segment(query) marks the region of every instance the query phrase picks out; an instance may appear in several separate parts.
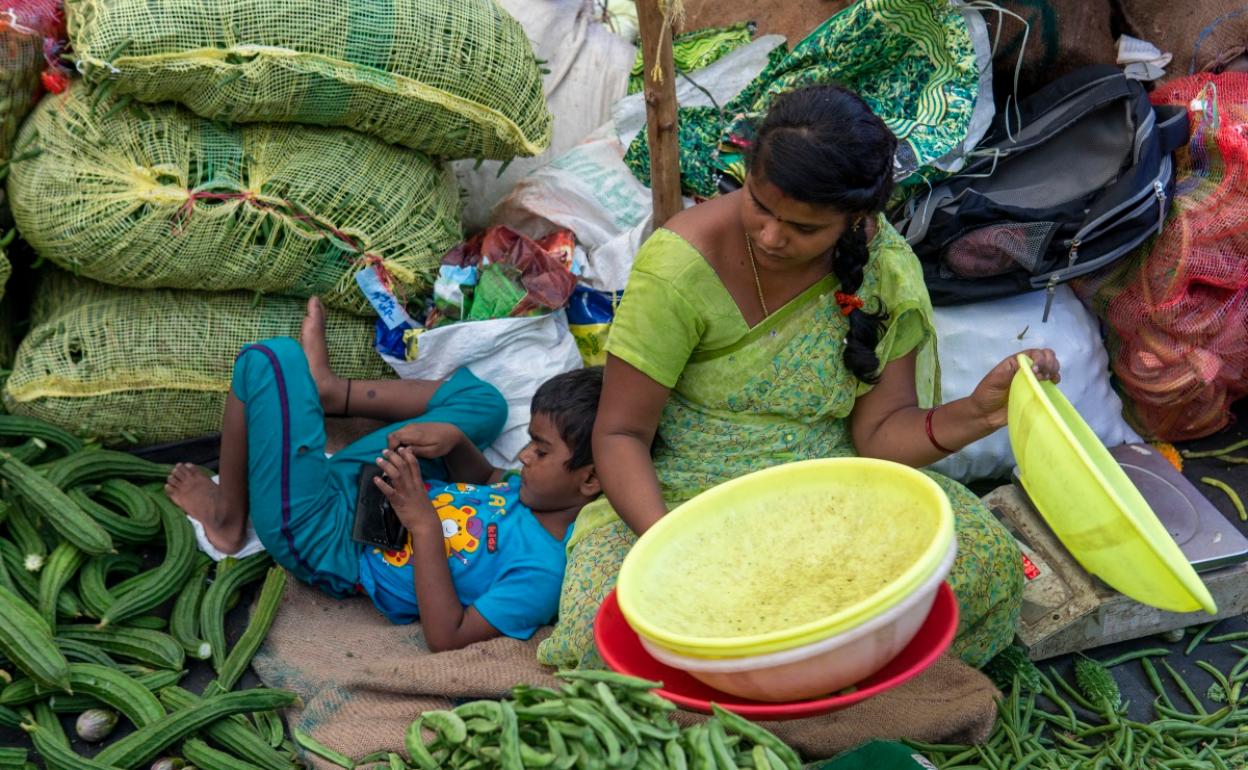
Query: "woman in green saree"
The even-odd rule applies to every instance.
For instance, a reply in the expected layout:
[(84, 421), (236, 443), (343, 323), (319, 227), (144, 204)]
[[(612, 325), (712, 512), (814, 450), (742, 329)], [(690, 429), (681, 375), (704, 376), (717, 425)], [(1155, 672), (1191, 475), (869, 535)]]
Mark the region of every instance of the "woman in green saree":
[[(859, 97), (838, 87), (822, 86), (795, 91), (777, 100), (755, 136), (745, 187), (682, 212), (641, 248), (610, 334), (604, 387), (594, 434), (594, 452), (606, 498), (583, 509), (572, 537), (557, 628), (538, 650), (543, 663), (562, 666), (596, 665), (591, 623), (633, 541), (672, 507), (719, 483), (775, 464), (811, 458), (860, 455), (923, 467), (1005, 425), (1008, 390), (1017, 363), (1011, 357), (989, 372), (971, 396), (938, 406), (938, 373), (930, 305), (916, 257), (880, 213), (890, 195), (896, 139)], [(949, 580), (959, 600), (961, 623), (954, 649), (966, 662), (980, 667), (1012, 640), (1022, 591), (1021, 557), (1011, 537), (972, 493), (949, 479), (932, 474), (949, 496), (956, 515), (958, 554)], [(1050, 350), (1028, 350), (1040, 377), (1058, 381), (1058, 362)], [(801, 538), (798, 530), (774, 536)]]

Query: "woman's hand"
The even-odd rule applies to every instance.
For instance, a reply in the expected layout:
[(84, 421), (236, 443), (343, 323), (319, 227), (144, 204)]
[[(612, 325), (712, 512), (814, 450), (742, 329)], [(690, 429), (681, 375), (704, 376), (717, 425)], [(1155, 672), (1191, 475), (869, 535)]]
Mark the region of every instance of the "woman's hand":
[[(969, 398), (976, 410), (991, 428), (996, 429), (1006, 425), (1008, 413), (1008, 399), (1010, 387), (1019, 365), (1016, 354), (1008, 357), (988, 372), (975, 389)], [(1047, 349), (1028, 349), (1022, 353), (1033, 361), (1033, 371), (1039, 380), (1050, 380), (1056, 384), (1061, 380), (1059, 363), (1054, 351)]]
[(392, 453), (402, 447), (409, 447), (416, 457), (430, 459), (443, 458), (459, 447), (466, 437), (458, 427), (450, 423), (430, 422), (419, 422), (406, 425), (388, 435), (388, 446)]
[(385, 450), (382, 457), (378, 458), (377, 464), (386, 476), (374, 478), (374, 483), (387, 499), (399, 520), (414, 535), (424, 528), (433, 527), (440, 530), (440, 520), (429, 501), (425, 485), (420, 471), (418, 458), (411, 448), (405, 446), (395, 450)]

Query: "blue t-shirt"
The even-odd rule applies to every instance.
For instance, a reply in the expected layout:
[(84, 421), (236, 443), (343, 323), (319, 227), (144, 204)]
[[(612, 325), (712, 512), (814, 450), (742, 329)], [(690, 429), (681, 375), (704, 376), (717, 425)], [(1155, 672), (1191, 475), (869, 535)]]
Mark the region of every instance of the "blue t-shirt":
[[(528, 640), (536, 630), (555, 619), (566, 562), (566, 543), (573, 530), (570, 525), (563, 541), (554, 539), (519, 498), (520, 479), (515, 478), (493, 485), (446, 484), (430, 487), (429, 497), (442, 522), (444, 540), (453, 584), (463, 607), (472, 606), (503, 635)], [(378, 609), (393, 623), (410, 623), (419, 617), (414, 585), (414, 572), (410, 562), (412, 551), (410, 536), (404, 551), (388, 551), (366, 546), (360, 556), (360, 584)]]

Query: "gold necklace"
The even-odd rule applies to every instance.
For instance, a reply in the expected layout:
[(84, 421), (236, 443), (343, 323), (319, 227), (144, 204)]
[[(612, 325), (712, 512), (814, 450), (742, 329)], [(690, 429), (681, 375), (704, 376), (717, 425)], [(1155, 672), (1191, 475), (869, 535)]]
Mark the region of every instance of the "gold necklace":
[(753, 273), (753, 275), (758, 297), (764, 318), (768, 318), (769, 312), (764, 297), (757, 269), (751, 236), (746, 232), (746, 240), (748, 253)]

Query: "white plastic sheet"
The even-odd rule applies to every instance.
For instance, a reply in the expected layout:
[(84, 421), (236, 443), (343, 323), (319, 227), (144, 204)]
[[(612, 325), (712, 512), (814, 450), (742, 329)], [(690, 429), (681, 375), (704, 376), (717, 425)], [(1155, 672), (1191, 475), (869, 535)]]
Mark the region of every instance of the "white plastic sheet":
[[(1031, 348), (1052, 348), (1060, 361), (1062, 382), (1058, 386), (1103, 443), (1110, 447), (1142, 440), (1123, 420), (1121, 400), (1110, 384), (1109, 363), (1097, 320), (1080, 302), (1069, 287), (1058, 286), (1048, 323), (1041, 322), (1046, 296), (1040, 291), (977, 304), (935, 308), (935, 318), (942, 377), (942, 399), (947, 402), (969, 395), (986, 373), (1006, 357)], [(1016, 466), (1005, 428), (934, 464), (933, 469), (960, 481), (1005, 477)]]
[(550, 72), (543, 79), (547, 103), (553, 117), (552, 138), (549, 150), (534, 158), (515, 158), (500, 175), (501, 163), (497, 161), (484, 162), (479, 168), (474, 160), (453, 163), (457, 178), (466, 195), (463, 219), (469, 231), (487, 226), (491, 208), (526, 174), (564, 153), (608, 120), (612, 105), (625, 94), (636, 53), (634, 46), (596, 21), (596, 0), (498, 0), (499, 4), (521, 24), (532, 44), (536, 56)]
[(543, 316), (498, 319), (457, 323), (425, 332), (418, 338), (418, 355), (415, 361), (405, 361), (382, 355), (402, 379), (442, 379), (448, 377), (458, 368), (466, 366), (473, 374), (496, 387), (507, 401), (509, 411), (503, 432), (484, 455), (498, 468), (516, 467), (518, 454), (527, 443), (531, 400), (539, 386), (553, 376), (582, 366), (582, 361), (562, 311)]

